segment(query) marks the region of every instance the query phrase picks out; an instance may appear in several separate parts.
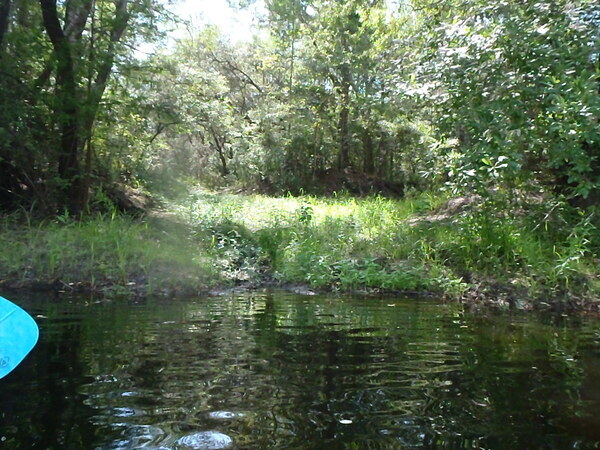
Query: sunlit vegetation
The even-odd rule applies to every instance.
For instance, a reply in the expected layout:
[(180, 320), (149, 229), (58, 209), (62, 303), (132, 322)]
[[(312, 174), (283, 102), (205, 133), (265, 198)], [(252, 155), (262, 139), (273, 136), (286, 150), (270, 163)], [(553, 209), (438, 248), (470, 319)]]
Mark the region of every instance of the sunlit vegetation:
[[(187, 37), (166, 46), (164, 31), (173, 21), (160, 1), (132, 2), (125, 0), (4, 0), (0, 1), (0, 207), (5, 212), (0, 239), (7, 250), (1, 257), (0, 277), (13, 285), (30, 280), (82, 284), (93, 287), (142, 286), (144, 292), (177, 285), (186, 292), (224, 283), (302, 283), (318, 288), (442, 292), (454, 297), (492, 285), (513, 304), (522, 297), (593, 298), (598, 292), (600, 170), (598, 118), (600, 114), (598, 46), (599, 6), (590, 0), (528, 0), (523, 2), (447, 1), (278, 0), (266, 2), (265, 32), (250, 42), (232, 43), (214, 27), (190, 28)], [(145, 206), (134, 219), (120, 187), (133, 185), (162, 200), (161, 210), (170, 212), (169, 219)], [(142, 42), (158, 44), (152, 54), (141, 59), (134, 49)], [(186, 183), (184, 201), (173, 191), (178, 182)]]
[(299, 282), (326, 289), (369, 289), (443, 292), (452, 296), (460, 295), (473, 282), (494, 279), (512, 286), (516, 295), (556, 296), (572, 291), (581, 294), (598, 291), (597, 264), (591, 256), (597, 253), (598, 233), (587, 216), (571, 217), (576, 211), (564, 204), (528, 206), (528, 210), (502, 210), (477, 198), (460, 208), (452, 208), (452, 201), (426, 194), (400, 200), (386, 199), (380, 196), (359, 199), (345, 195), (323, 198), (307, 196), (281, 198), (208, 194), (201, 191), (191, 195), (179, 209), (179, 213), (187, 218), (195, 233), (214, 253), (234, 279), (250, 278), (266, 271), (281, 282)]
[(136, 292), (142, 294), (153, 293), (195, 293), (219, 281), (206, 256), (201, 253), (189, 252), (189, 238), (171, 227), (165, 229), (115, 214), (98, 216), (93, 219), (78, 221), (60, 215), (56, 220), (28, 223), (17, 217), (7, 218), (0, 231), (0, 244), (4, 250), (0, 256), (0, 279), (3, 284), (15, 287), (36, 287), (66, 292), (95, 291), (107, 293), (123, 293)]
[(134, 292), (141, 294), (189, 294), (205, 292), (209, 288), (240, 285), (259, 286), (265, 283), (306, 285), (318, 290), (384, 292), (430, 292), (457, 298), (476, 288), (500, 298), (508, 306), (534, 297), (546, 302), (550, 299), (598, 295), (597, 264), (593, 256), (597, 251), (598, 233), (586, 216), (570, 217), (577, 212), (565, 204), (538, 205), (536, 209), (501, 211), (475, 198), (459, 207), (453, 206), (456, 201), (425, 194), (401, 200), (386, 199), (380, 196), (357, 198), (342, 194), (327, 198), (310, 196), (283, 196), (217, 194), (198, 187), (168, 210), (138, 220), (115, 213), (82, 220), (61, 216), (52, 221), (34, 222), (23, 227), (22, 220), (7, 221), (0, 235), (0, 242), (5, 250), (0, 257), (0, 279), (9, 285), (31, 285), (33, 280), (63, 291), (90, 289), (107, 293)]

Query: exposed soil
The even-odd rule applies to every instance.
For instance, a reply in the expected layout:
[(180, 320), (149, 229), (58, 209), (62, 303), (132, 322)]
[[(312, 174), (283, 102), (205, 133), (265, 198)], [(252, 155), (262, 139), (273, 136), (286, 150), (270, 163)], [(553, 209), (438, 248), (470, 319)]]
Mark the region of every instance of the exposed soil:
[[(490, 310), (507, 311), (543, 311), (562, 314), (582, 313), (600, 315), (600, 298), (582, 298), (557, 294), (546, 298), (532, 298), (523, 290), (509, 284), (487, 280), (473, 283), (469, 289), (458, 299), (445, 297), (439, 293), (431, 292), (386, 290), (374, 288), (340, 292), (335, 293), (347, 295), (358, 295), (376, 297), (386, 297), (397, 296), (415, 298), (440, 297), (449, 302), (461, 302), (468, 311), (486, 311)], [(16, 282), (0, 281), (0, 288), (15, 291), (29, 291), (46, 292), (54, 296), (91, 295), (102, 297), (125, 296), (143, 298), (148, 296), (148, 286), (144, 278), (139, 278), (124, 285), (108, 281), (92, 286), (88, 283), (66, 283), (58, 279), (51, 281), (27, 280)], [(151, 296), (181, 298), (199, 296), (225, 296), (235, 293), (269, 289), (282, 289), (297, 295), (313, 296), (319, 294), (332, 294), (330, 290), (313, 288), (303, 284), (277, 283), (267, 276), (262, 281), (240, 282), (230, 286), (195, 289), (178, 287), (175, 280), (168, 286), (152, 291)]]
[(493, 309), (501, 310), (546, 311), (558, 313), (566, 313), (583, 312), (600, 314), (600, 298), (583, 298), (563, 293), (549, 294), (542, 298), (532, 298), (523, 288), (519, 288), (507, 283), (501, 283), (494, 280), (475, 281), (459, 300), (470, 310)]
[(468, 209), (481, 200), (481, 197), (477, 195), (471, 195), (471, 196), (451, 198), (443, 205), (434, 212), (427, 215), (420, 216), (409, 219), (407, 222), (411, 227), (425, 223), (432, 223), (441, 222), (449, 219), (456, 215), (461, 213)]

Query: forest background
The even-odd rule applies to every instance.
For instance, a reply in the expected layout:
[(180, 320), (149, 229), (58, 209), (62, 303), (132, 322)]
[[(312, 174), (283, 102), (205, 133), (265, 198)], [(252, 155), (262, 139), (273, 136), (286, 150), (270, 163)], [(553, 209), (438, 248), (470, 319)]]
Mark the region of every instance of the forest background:
[[(64, 291), (80, 287), (106, 291), (129, 289), (195, 292), (215, 284), (247, 282), (304, 283), (320, 288), (439, 292), (476, 301), (486, 297), (507, 306), (538, 306), (555, 300), (563, 304), (586, 305), (598, 297), (600, 172), (599, 149), (600, 84), (599, 39), (600, 7), (593, 1), (534, 1), (422, 0), (402, 1), (268, 0), (261, 32), (248, 42), (231, 42), (214, 27), (190, 28), (186, 36), (167, 46), (167, 34), (177, 19), (159, 0), (0, 0), (0, 207), (3, 212), (0, 278), (5, 286), (45, 284)], [(156, 49), (142, 58), (140, 48)]]

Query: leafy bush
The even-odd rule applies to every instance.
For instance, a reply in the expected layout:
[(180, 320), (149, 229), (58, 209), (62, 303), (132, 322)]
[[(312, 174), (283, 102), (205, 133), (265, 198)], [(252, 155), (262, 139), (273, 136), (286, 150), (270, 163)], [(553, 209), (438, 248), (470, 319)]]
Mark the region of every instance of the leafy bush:
[(540, 184), (560, 192), (571, 198), (586, 197), (600, 187), (600, 162), (597, 156), (600, 134), (598, 119), (600, 112), (597, 71), (599, 7), (597, 3), (585, 0), (573, 2), (565, 0), (529, 0), (521, 2), (435, 2), (427, 12), (434, 20), (426, 21), (425, 28), (429, 27), (429, 45), (437, 51), (427, 54), (425, 63), (419, 67), (425, 80), (429, 80), (429, 99), (433, 100), (438, 116), (437, 124), (448, 145), (441, 153), (453, 154), (449, 174), (455, 188), (462, 190), (473, 188), (486, 195), (492, 187), (513, 190), (527, 185), (538, 190)]

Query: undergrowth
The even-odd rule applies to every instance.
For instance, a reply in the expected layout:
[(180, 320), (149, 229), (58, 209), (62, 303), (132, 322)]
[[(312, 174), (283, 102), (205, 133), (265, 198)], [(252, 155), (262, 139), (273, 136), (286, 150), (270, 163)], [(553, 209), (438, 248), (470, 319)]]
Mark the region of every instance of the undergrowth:
[(524, 295), (538, 297), (575, 295), (597, 295), (600, 289), (598, 277), (598, 244), (600, 236), (593, 212), (583, 213), (558, 200), (516, 205), (499, 200), (475, 201), (466, 207), (440, 218), (447, 197), (425, 193), (409, 199), (396, 200), (380, 197), (356, 198), (342, 195), (330, 198), (319, 198), (310, 196), (277, 198), (259, 196), (215, 195), (199, 190), (178, 207), (179, 214), (186, 217), (198, 238), (233, 279), (249, 279), (267, 272), (281, 282), (306, 283), (318, 288), (341, 290), (369, 289), (442, 292), (454, 298), (476, 283), (492, 280)]
[(196, 252), (189, 252), (189, 241), (180, 234), (175, 236), (147, 222), (139, 221), (116, 213), (98, 215), (82, 221), (76, 221), (65, 216), (50, 220), (41, 221), (23, 220), (22, 214), (6, 217), (1, 221), (0, 238), (0, 281), (14, 285), (26, 285), (45, 283), (59, 283), (55, 288), (68, 290), (83, 287), (93, 290), (128, 292), (142, 288), (145, 294), (174, 289), (193, 291), (215, 282), (218, 275), (214, 270), (209, 259)]
[(458, 210), (445, 212), (446, 197), (428, 194), (397, 200), (374, 196), (360, 199), (345, 195), (323, 198), (309, 196), (276, 198), (257, 195), (216, 194), (198, 188), (186, 198), (169, 207), (170, 219), (133, 219), (117, 214), (99, 215), (83, 221), (62, 217), (49, 221), (35, 222), (14, 216), (3, 219), (0, 231), (0, 280), (60, 280), (66, 283), (84, 282), (91, 287), (110, 288), (144, 285), (145, 292), (159, 292), (167, 286), (191, 293), (212, 286), (247, 282), (259, 284), (268, 281), (305, 284), (327, 290), (365, 290), (437, 292), (456, 298), (478, 283), (492, 280), (520, 294), (535, 298), (569, 296), (597, 296), (600, 291), (598, 260), (600, 237), (597, 218), (592, 211), (583, 213), (558, 200), (519, 205), (477, 200)]

